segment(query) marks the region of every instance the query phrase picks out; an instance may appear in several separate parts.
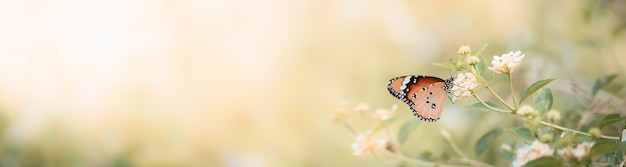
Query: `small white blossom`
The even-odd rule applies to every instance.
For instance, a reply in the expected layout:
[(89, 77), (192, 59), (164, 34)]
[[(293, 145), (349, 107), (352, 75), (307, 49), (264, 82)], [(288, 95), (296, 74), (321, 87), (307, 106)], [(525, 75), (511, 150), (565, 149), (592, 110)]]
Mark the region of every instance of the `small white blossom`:
[(452, 101), (461, 100), (472, 95), (474, 91), (478, 89), (480, 85), (477, 81), (474, 75), (470, 73), (459, 73), (453, 82), (453, 86), (451, 90), (453, 95)]
[(354, 111), (356, 111), (358, 113), (363, 113), (367, 111), (368, 109), (369, 111), (370, 106), (368, 104), (364, 103), (360, 103), (356, 105), (354, 109)]
[(480, 62), (480, 58), (479, 58), (476, 56), (469, 56), (467, 60), (468, 64), (471, 65), (475, 65), (479, 63)]
[(518, 68), (521, 63), (521, 60), (526, 56), (519, 51), (515, 51), (517, 52), (511, 52), (507, 54), (503, 54), (502, 56), (494, 56), (492, 62), (493, 67), (488, 67), (488, 69), (494, 71), (494, 72), (499, 74), (503, 73), (507, 74), (512, 72), (517, 68)]
[(465, 55), (471, 52), (471, 48), (469, 46), (465, 45), (464, 45), (460, 47), (457, 53), (462, 54), (460, 55)]
[(571, 146), (557, 150), (558, 155), (563, 159), (569, 161), (576, 159), (579, 163), (583, 158), (589, 154), (591, 149), (595, 143), (592, 140), (591, 142), (587, 141), (579, 144), (575, 147)]
[(526, 145), (517, 149), (516, 154), (516, 156), (512, 164), (513, 167), (518, 167), (522, 166), (528, 162), (529, 162), (538, 158), (546, 156), (551, 156), (554, 152), (554, 150), (549, 147), (549, 145), (542, 143), (538, 141), (534, 141), (531, 145)]
[(535, 112), (534, 108), (530, 106), (526, 105), (524, 105), (518, 109), (517, 114), (521, 116), (529, 116), (534, 114)]
[(548, 121), (549, 120), (553, 122), (559, 121), (561, 118), (561, 116), (558, 110), (555, 110), (554, 109), (550, 110), (547, 114)]
[(385, 146), (388, 141), (386, 139), (376, 140), (371, 136), (372, 132), (373, 131), (369, 130), (364, 133), (366, 134), (361, 134), (357, 135), (356, 140), (351, 146), (351, 147), (353, 151), (353, 155), (356, 156), (362, 155), (373, 151), (377, 149), (381, 146)]
[(388, 119), (393, 117), (395, 114), (396, 108), (397, 110), (397, 106), (398, 105), (394, 104), (391, 109), (378, 109), (373, 113), (372, 114), (372, 118), (377, 121), (380, 122)]

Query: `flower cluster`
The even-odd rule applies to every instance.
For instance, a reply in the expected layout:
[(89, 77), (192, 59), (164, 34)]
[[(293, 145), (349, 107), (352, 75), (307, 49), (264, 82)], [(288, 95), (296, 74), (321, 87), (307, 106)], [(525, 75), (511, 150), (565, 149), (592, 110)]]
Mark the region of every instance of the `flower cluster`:
[(525, 116), (524, 117), (536, 115), (537, 113), (533, 107), (526, 105), (524, 105), (518, 109), (517, 114), (521, 116)]
[(477, 81), (475, 76), (471, 73), (459, 73), (453, 82), (454, 85), (451, 90), (453, 95), (453, 96), (452, 100), (454, 101), (463, 99), (463, 98), (471, 96), (475, 90), (476, 91), (479, 87), (480, 85)]
[(516, 151), (516, 156), (512, 164), (513, 167), (519, 167), (535, 159), (546, 156), (551, 156), (554, 152), (554, 150), (550, 148), (547, 144), (542, 143), (538, 141), (534, 141), (531, 145), (526, 145), (520, 148)]
[(583, 158), (589, 154), (591, 149), (595, 143), (592, 140), (591, 142), (587, 141), (588, 142), (583, 142), (579, 144), (574, 148), (573, 146), (568, 147), (557, 150), (558, 155), (563, 159), (569, 161), (574, 160), (578, 160), (576, 161), (581, 162)]
[(368, 109), (369, 111), (369, 105), (365, 103), (360, 103), (354, 107), (354, 111), (358, 112), (356, 113), (361, 113), (361, 114), (367, 111)]
[(379, 140), (375, 140), (372, 136), (372, 132), (373, 131), (369, 130), (364, 134), (360, 134), (356, 137), (356, 141), (351, 145), (351, 147), (353, 151), (353, 155), (357, 156), (365, 154), (373, 151), (383, 146), (387, 147), (386, 146), (388, 142), (384, 139)]
[(494, 71), (495, 73), (502, 74), (500, 73), (508, 74), (514, 71), (521, 64), (521, 60), (526, 56), (519, 51), (515, 51), (517, 52), (511, 52), (507, 54), (503, 54), (502, 56), (494, 56), (492, 62), (493, 67), (488, 67), (488, 69)]
[(391, 109), (378, 109), (373, 113), (372, 114), (372, 118), (378, 122), (380, 122), (388, 119), (393, 117), (394, 116), (397, 109), (397, 105), (395, 104), (393, 104)]

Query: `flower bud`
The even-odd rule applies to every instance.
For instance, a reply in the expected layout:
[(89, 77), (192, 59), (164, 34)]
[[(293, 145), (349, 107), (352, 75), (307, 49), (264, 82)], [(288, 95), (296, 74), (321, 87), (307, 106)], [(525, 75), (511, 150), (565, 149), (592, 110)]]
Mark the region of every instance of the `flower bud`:
[(507, 152), (511, 152), (512, 153), (513, 152), (511, 146), (507, 144), (502, 144), (500, 148), (502, 151)]
[(534, 115), (535, 111), (531, 106), (525, 105), (521, 107), (520, 107), (517, 112), (518, 115), (526, 117), (529, 116)]
[(446, 140), (449, 141), (451, 141), (451, 137), (447, 130), (443, 129), (441, 129), (440, 132), (441, 136)]
[(469, 65), (475, 65), (479, 63), (480, 61), (480, 59), (476, 56), (469, 56), (468, 60), (467, 60)]
[(551, 110), (547, 113), (547, 117), (549, 121), (554, 122), (556, 122), (560, 120), (561, 119), (561, 115), (560, 115), (559, 111), (553, 109)]
[(540, 136), (540, 141), (546, 143), (550, 143), (553, 139), (553, 135), (551, 134), (544, 134)]
[(588, 133), (592, 136), (590, 137), (596, 138), (600, 138), (602, 137), (602, 133), (599, 128), (591, 128)]
[(466, 45), (464, 45), (460, 47), (458, 51), (458, 54), (463, 55), (469, 54), (471, 51), (470, 47)]

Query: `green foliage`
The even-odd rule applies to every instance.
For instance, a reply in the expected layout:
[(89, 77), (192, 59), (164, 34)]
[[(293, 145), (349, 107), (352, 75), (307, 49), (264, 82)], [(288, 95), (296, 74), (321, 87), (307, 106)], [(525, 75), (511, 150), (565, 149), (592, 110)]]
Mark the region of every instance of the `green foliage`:
[(472, 50), (471, 55), (478, 56), (488, 45), (488, 43), (484, 43), (486, 44), (483, 44), (478, 47), (477, 47)]
[(405, 144), (403, 143), (407, 140), (411, 133), (422, 121), (417, 119), (416, 119), (405, 122), (403, 125), (402, 125), (398, 133), (398, 142), (401, 144)]
[(482, 76), (484, 73), (486, 69), (486, 66), (484, 58), (482, 56), (478, 56), (479, 60), (480, 60), (478, 64), (476, 64), (476, 66), (478, 74)]
[(486, 148), (492, 141), (495, 138), (504, 132), (506, 132), (502, 129), (495, 129), (483, 135), (476, 143), (475, 152), (477, 156), (479, 156), (483, 153)]
[(541, 114), (545, 113), (551, 109), (553, 104), (553, 97), (550, 89), (548, 88), (542, 88), (536, 95), (534, 100), (535, 104), (535, 109), (537, 109)]
[(521, 103), (525, 100), (531, 95), (537, 91), (541, 88), (545, 86), (556, 79), (552, 78), (548, 78), (550, 79), (546, 79), (538, 81), (534, 83), (527, 88), (526, 89), (522, 94), (521, 98), (520, 99), (519, 104), (523, 104)]
[(599, 142), (601, 143), (596, 143), (592, 148), (588, 156), (589, 157), (591, 158), (600, 155), (610, 153), (623, 150), (626, 149), (626, 143), (605, 142), (604, 142)]
[(524, 127), (520, 127), (516, 128), (510, 129), (510, 133), (511, 132), (518, 137), (528, 142), (534, 141), (535, 139), (532, 134), (532, 133), (528, 128)]
[(457, 66), (456, 63), (452, 62), (444, 62), (442, 63), (433, 63), (433, 65), (446, 68), (452, 69), (456, 69)]
[(602, 119), (602, 120), (599, 125), (600, 130), (601, 129), (605, 127), (614, 123), (616, 123), (624, 120), (625, 119), (618, 114), (611, 114), (606, 116)]
[(592, 95), (595, 96), (599, 90), (605, 87), (617, 77), (617, 74), (612, 74), (603, 77), (597, 80), (594, 84), (591, 90), (592, 91)]
[[(478, 102), (466, 107), (471, 110), (472, 110), (488, 112), (496, 112), (496, 110), (494, 110), (484, 105), (483, 103)], [(485, 101), (486, 104), (494, 108), (498, 108), (498, 107), (497, 103), (488, 101)]]
[(558, 166), (562, 166), (561, 162), (557, 159), (553, 157), (541, 157), (529, 162), (522, 166), (525, 167), (547, 167)]

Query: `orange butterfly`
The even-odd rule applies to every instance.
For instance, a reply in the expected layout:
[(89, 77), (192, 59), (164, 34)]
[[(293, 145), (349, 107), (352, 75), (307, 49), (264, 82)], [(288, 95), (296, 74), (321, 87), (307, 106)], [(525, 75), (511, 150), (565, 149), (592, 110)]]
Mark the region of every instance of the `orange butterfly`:
[(446, 80), (437, 77), (425, 76), (399, 76), (401, 77), (396, 77), (390, 80), (388, 84), (388, 89), (391, 94), (397, 98), (408, 104), (414, 115), (423, 121), (432, 122), (439, 120), (444, 106), (446, 97), (453, 85), (453, 78)]

